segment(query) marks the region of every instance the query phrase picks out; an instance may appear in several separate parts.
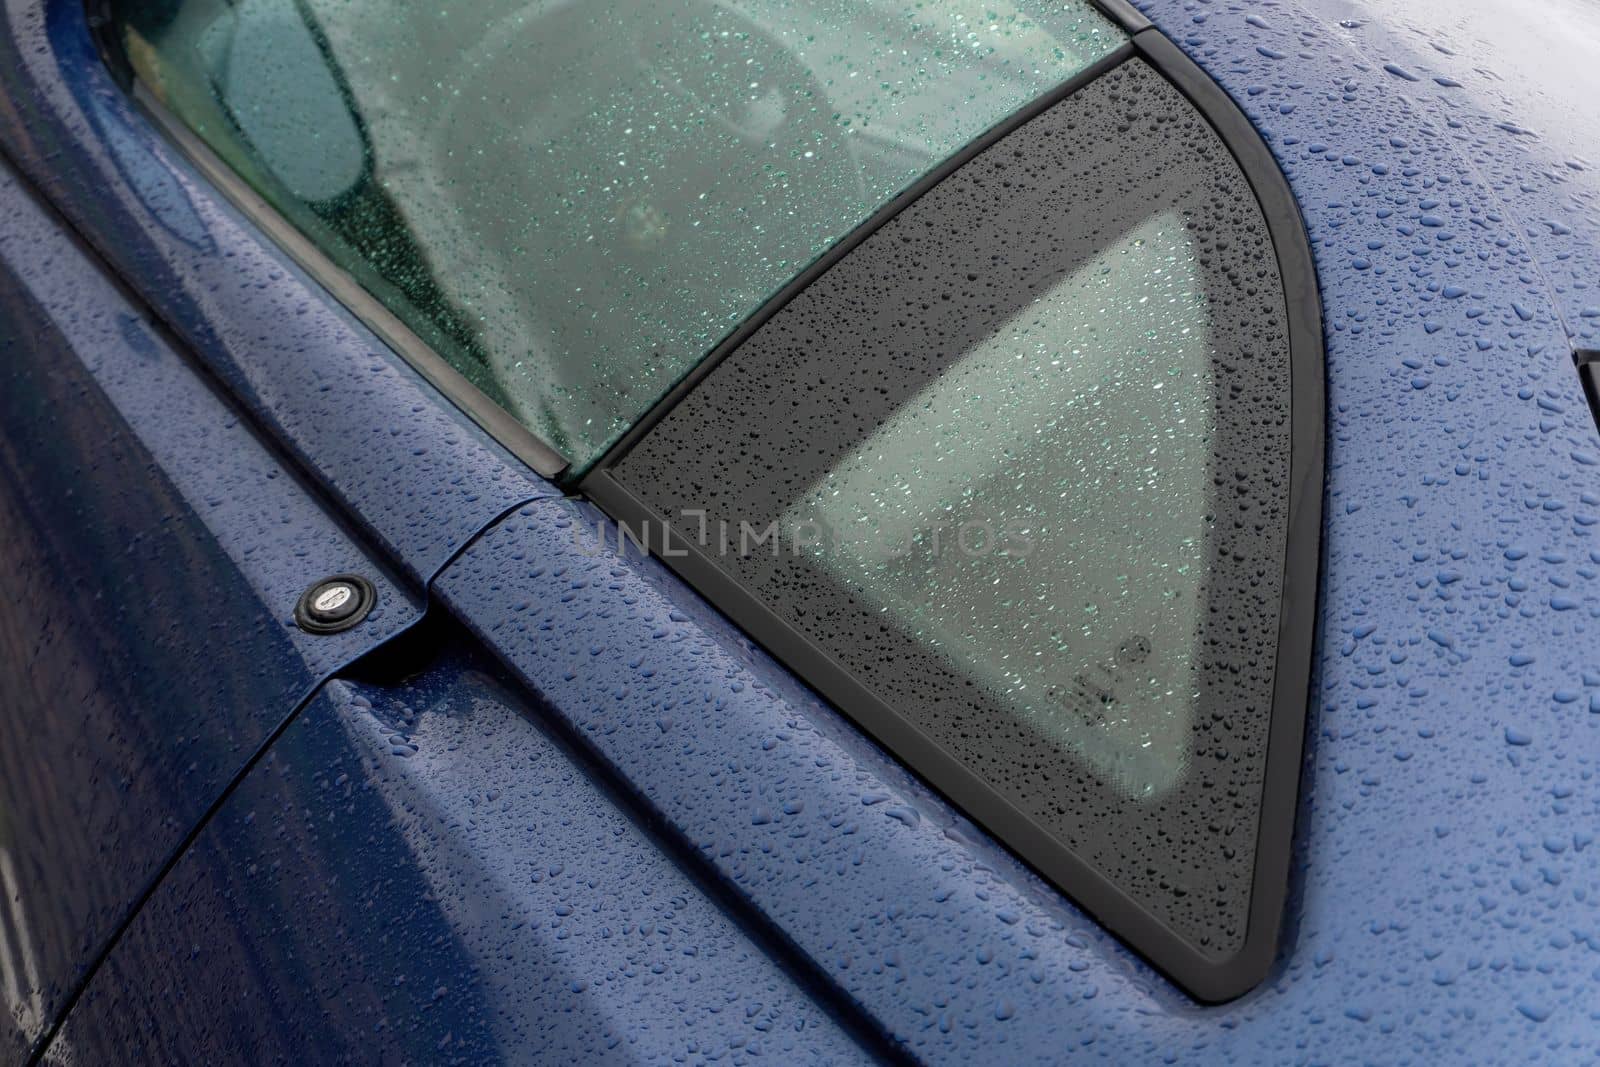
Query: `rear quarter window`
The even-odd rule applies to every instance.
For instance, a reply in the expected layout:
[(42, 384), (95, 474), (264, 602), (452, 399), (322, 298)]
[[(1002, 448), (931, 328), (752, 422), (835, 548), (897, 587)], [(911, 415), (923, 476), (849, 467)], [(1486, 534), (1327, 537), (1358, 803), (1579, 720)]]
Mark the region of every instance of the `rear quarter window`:
[(1004, 136), (879, 228), (778, 309), (650, 427), (620, 448), (590, 485), (622, 515), (670, 525), (684, 545), (676, 565), (727, 604), (751, 606), (741, 619), (818, 687), (1070, 891), (1099, 878), (1117, 909), (1141, 910), (1203, 960), (1225, 961), (1239, 954), (1249, 931), (1278, 663), (1293, 465), (1291, 354), (1284, 282), (1263, 210), (1229, 147), (1180, 91), (1143, 61), (1131, 58)]

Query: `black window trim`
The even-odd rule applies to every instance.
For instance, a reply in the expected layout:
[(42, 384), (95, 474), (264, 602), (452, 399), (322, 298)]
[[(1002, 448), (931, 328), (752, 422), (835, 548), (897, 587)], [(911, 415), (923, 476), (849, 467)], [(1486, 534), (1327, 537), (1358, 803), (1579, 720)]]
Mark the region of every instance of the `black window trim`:
[[(1233, 100), (1181, 50), (1146, 21), (1136, 30), (1120, 17), (1132, 38), (1064, 83), (1005, 119), (890, 202), (767, 301), (670, 390), (577, 481), (576, 489), (630, 531), (647, 531), (646, 548), (819, 694), (1192, 997), (1208, 1004), (1232, 1000), (1254, 988), (1273, 968), (1287, 890), (1309, 698), (1321, 548), (1325, 386), (1321, 307), (1311, 251), (1296, 201), (1271, 152)], [(807, 286), (934, 185), (1005, 135), (1132, 57), (1141, 59), (1172, 83), (1208, 121), (1238, 162), (1263, 212), (1283, 280), (1290, 349), (1291, 456), (1286, 545), (1273, 695), (1248, 920), (1239, 950), (1222, 959), (1206, 955), (1145, 909), (863, 684), (856, 676), (778, 615), (612, 475), (621, 459), (723, 360)]]

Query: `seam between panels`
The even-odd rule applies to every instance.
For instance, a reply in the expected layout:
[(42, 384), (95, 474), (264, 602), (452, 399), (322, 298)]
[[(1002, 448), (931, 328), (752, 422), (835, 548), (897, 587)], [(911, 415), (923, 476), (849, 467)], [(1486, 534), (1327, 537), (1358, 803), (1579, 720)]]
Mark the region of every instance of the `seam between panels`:
[(515, 511), (546, 498), (533, 496), (510, 506), (482, 526), (449, 556), (428, 580), (417, 617), (384, 640), (353, 655), (323, 673), (249, 755), (142, 888), (71, 987), (47, 1029), (40, 1035), (25, 1062), (38, 1065), (95, 977), (144, 908), (214, 818), (276, 742), (301, 715), (324, 694), (326, 687), (363, 661), (381, 655), (383, 651), (417, 632), (428, 620), (433, 607), (432, 583), (478, 540)]

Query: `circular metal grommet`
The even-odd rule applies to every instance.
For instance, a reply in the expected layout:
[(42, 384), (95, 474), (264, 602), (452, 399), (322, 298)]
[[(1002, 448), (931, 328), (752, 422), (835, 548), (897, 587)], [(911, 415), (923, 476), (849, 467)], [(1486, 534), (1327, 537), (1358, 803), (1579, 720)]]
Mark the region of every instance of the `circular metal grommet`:
[(360, 623), (368, 614), (376, 601), (376, 592), (371, 582), (361, 576), (352, 574), (340, 574), (319, 580), (303, 593), (295, 609), (295, 621), (302, 630), (315, 634), (331, 634), (346, 630)]

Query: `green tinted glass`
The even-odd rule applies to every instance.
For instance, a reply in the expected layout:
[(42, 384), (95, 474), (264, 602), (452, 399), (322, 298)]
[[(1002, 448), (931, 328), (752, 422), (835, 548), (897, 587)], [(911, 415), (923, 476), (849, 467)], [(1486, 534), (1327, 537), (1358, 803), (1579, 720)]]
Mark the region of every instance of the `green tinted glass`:
[(1010, 3), (891, 0), (593, 0), (437, 5), (341, 0), (113, 0), (127, 56), (147, 87), (329, 256), (444, 357), (582, 469), (766, 298), (898, 192), (1000, 119), (1118, 46), (1123, 35), (1083, 0)]
[(1180, 779), (1188, 761), (1197, 681), (1194, 664), (1204, 590), (1208, 471), (1216, 414), (1211, 358), (1218, 346), (1194, 240), (1181, 213), (1169, 210), (1146, 217), (1039, 294), (1032, 303), (965, 352), (808, 487), (779, 523), (799, 536), (798, 549), (866, 604), (987, 690), (1000, 706), (1134, 795), (1162, 794)]

